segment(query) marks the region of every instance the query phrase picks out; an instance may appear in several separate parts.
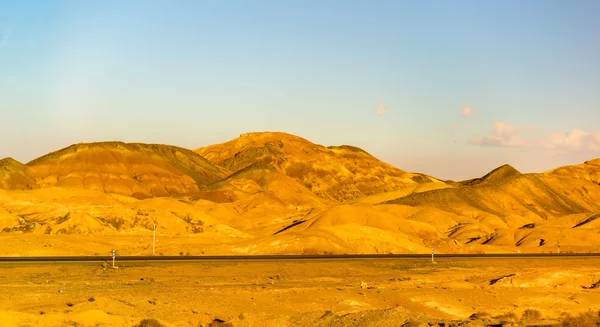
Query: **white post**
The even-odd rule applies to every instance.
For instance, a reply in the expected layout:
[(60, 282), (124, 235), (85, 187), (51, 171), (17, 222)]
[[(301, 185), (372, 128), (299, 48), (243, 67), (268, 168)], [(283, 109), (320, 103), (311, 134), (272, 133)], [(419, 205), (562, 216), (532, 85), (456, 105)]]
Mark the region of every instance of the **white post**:
[(434, 250), (432, 247), (432, 253), (431, 251), (432, 259), (432, 263), (434, 263)]
[(112, 250), (112, 265), (113, 269), (115, 267), (115, 263), (116, 251), (114, 250)]
[(154, 257), (155, 253), (155, 245), (156, 229), (156, 223), (154, 223), (153, 234), (153, 243), (152, 254)]

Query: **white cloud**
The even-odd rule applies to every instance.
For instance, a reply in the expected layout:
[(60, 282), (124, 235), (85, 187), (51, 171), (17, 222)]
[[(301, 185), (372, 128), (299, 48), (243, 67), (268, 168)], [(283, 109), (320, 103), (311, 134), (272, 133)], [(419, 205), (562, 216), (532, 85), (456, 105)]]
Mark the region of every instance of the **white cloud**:
[(579, 129), (574, 129), (568, 133), (563, 132), (550, 134), (543, 141), (542, 145), (548, 148), (552, 148), (575, 151), (600, 151), (600, 131), (592, 134)]
[(462, 111), (462, 116), (467, 117), (471, 117), (473, 114), (473, 110), (470, 106), (464, 105), (463, 104)]
[(384, 111), (384, 110), (388, 108), (387, 104), (381, 103), (377, 106), (377, 114), (381, 117), (383, 117)]
[(593, 133), (586, 132), (580, 129), (574, 129), (569, 132), (552, 133), (548, 135), (536, 138), (524, 136), (522, 132), (530, 132), (538, 130), (535, 126), (531, 126), (515, 127), (500, 121), (495, 122), (492, 130), (487, 137), (476, 136), (469, 142), (472, 144), (487, 146), (530, 148), (543, 148), (585, 152), (600, 152), (600, 131)]
[(472, 144), (491, 146), (508, 147), (527, 147), (531, 146), (531, 142), (528, 141), (519, 137), (520, 129), (519, 129), (501, 121), (495, 122), (492, 130), (489, 136), (485, 137), (474, 137), (471, 141)]

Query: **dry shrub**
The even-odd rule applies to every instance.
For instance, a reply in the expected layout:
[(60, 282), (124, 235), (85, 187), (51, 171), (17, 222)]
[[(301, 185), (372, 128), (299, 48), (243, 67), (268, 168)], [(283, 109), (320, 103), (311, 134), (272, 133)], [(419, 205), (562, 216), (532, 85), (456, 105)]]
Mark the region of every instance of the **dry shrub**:
[(520, 320), (527, 321), (537, 321), (541, 319), (542, 317), (541, 313), (539, 311), (531, 309), (528, 309), (523, 312), (523, 314)]
[(514, 322), (518, 320), (518, 318), (516, 314), (512, 312), (508, 313), (494, 317), (496, 319), (505, 322)]
[(469, 318), (469, 319), (474, 320), (483, 320), (488, 319), (492, 316), (488, 313), (484, 312), (479, 312), (472, 314)]
[(165, 326), (155, 319), (144, 319), (137, 325), (134, 327), (165, 327)]
[(600, 317), (598, 313), (594, 314), (592, 312), (588, 312), (575, 317), (571, 317), (567, 318), (562, 322), (561, 327), (596, 327), (600, 326)]
[(229, 323), (217, 318), (215, 318), (212, 322), (208, 324), (208, 327), (233, 327), (233, 324)]

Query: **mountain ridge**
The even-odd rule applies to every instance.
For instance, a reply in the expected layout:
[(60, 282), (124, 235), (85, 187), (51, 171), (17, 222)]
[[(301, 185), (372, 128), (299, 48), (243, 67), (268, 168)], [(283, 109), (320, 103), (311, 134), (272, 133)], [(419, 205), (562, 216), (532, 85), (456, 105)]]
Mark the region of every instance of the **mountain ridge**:
[(187, 149), (168, 145), (114, 142), (78, 143), (50, 153), (26, 163), (31, 175), (40, 187), (61, 186), (101, 190), (108, 193), (115, 193), (139, 198), (157, 196), (167, 196), (173, 194), (195, 192), (201, 187), (225, 176), (228, 172), (223, 168), (213, 165), (204, 158)]
[(194, 151), (205, 157), (213, 163), (233, 171), (237, 171), (256, 163), (261, 162), (272, 166), (279, 171), (296, 180), (322, 198), (334, 200), (340, 202), (378, 193), (393, 191), (410, 185), (429, 182), (444, 183), (439, 180), (423, 174), (409, 173), (379, 160), (362, 149), (347, 145), (327, 147), (312, 143), (305, 139), (290, 134), (277, 132), (267, 132), (263, 133), (245, 133), (234, 139), (227, 142), (199, 148)]
[(424, 174), (407, 172), (381, 161), (364, 150), (350, 145), (322, 146), (291, 134), (268, 132), (264, 133), (246, 133), (230, 141), (192, 150), (161, 144), (102, 142), (77, 144), (55, 151), (24, 164), (10, 158), (0, 159), (0, 235), (28, 234), (27, 238), (66, 235), (125, 237), (148, 234), (156, 222), (158, 235), (180, 238), (199, 245), (208, 254), (420, 253), (434, 247), (441, 253), (552, 251), (552, 244), (560, 243), (563, 250), (586, 251), (599, 250), (600, 218), (600, 159), (589, 160), (581, 164), (561, 167), (542, 173), (523, 174), (510, 165), (502, 165), (481, 177), (459, 182), (443, 181)]

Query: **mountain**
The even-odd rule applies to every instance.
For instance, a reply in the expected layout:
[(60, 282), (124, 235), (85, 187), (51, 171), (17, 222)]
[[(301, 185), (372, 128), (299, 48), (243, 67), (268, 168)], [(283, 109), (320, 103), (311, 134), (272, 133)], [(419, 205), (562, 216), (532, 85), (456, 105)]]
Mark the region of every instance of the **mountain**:
[(511, 166), (507, 164), (499, 167), (493, 170), (489, 173), (482, 177), (466, 181), (460, 183), (461, 185), (472, 186), (480, 184), (495, 183), (507, 178), (521, 175), (521, 173), (517, 170)]
[(215, 164), (232, 171), (239, 171), (256, 164), (267, 165), (293, 179), (321, 198), (340, 202), (375, 194), (393, 191), (413, 185), (424, 183), (444, 183), (436, 179), (423, 174), (408, 173), (383, 162), (377, 159), (361, 149), (350, 146), (334, 146), (326, 147), (314, 144), (302, 138), (284, 133), (270, 133), (248, 133), (228, 142), (194, 150)]
[(133, 144), (118, 142), (104, 142), (102, 143), (77, 144), (44, 156), (27, 163), (29, 174), (40, 187), (53, 187), (80, 188), (124, 195), (140, 198), (197, 192), (200, 187), (218, 180), (226, 176), (228, 171), (212, 164), (192, 151), (185, 149), (167, 145)]
[(581, 167), (561, 168), (551, 172), (539, 174), (521, 174), (509, 166), (503, 166), (491, 172), (482, 178), (459, 183), (457, 187), (412, 194), (385, 203), (422, 208), (435, 208), (467, 219), (450, 227), (444, 234), (463, 243), (508, 246), (520, 246), (528, 244), (555, 244), (575, 235), (580, 235), (580, 230), (573, 230), (584, 225), (585, 220), (600, 212), (600, 187), (592, 180), (594, 165), (585, 164)]
[(76, 144), (23, 164), (9, 158), (0, 160), (0, 238), (4, 242), (0, 255), (91, 254), (103, 253), (118, 246), (123, 254), (149, 254), (146, 239), (156, 224), (160, 252), (177, 255), (184, 250), (193, 254), (306, 254), (343, 253), (427, 253), (434, 247), (437, 253), (523, 252), (548, 252), (557, 250), (582, 252), (600, 251), (600, 159), (535, 174), (524, 174), (509, 165), (504, 165), (479, 178), (463, 181), (442, 181), (424, 174), (406, 172), (383, 162), (361, 149), (346, 145), (325, 147), (289, 133), (246, 133), (228, 142), (191, 150), (165, 145), (113, 142)]
[(26, 190), (31, 189), (35, 189), (39, 187), (35, 181), (31, 176), (31, 169), (19, 162), (11, 158), (6, 158), (1, 160), (0, 161), (0, 188), (7, 189)]

